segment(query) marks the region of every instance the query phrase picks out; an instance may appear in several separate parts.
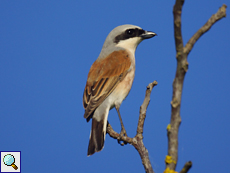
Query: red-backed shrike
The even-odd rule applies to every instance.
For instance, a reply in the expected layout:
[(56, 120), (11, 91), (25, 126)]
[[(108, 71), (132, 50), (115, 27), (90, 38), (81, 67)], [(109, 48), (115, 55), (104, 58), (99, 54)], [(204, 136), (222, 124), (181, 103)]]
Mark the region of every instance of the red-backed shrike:
[(121, 104), (128, 94), (131, 88), (133, 81), (135, 73), (135, 51), (138, 45), (142, 40), (154, 37), (156, 35), (154, 32), (146, 31), (141, 28), (137, 26), (131, 25), (121, 25), (112, 30), (107, 37), (105, 41), (100, 54), (97, 60), (93, 64), (90, 69), (83, 96), (83, 104), (85, 111), (84, 118), (86, 118), (87, 122), (92, 118), (92, 125), (87, 156), (91, 155), (102, 150), (104, 146), (105, 134), (106, 136), (107, 121), (109, 110), (115, 107), (118, 113), (121, 122), (122, 128), (120, 135), (126, 135), (125, 129), (124, 129), (119, 110)]

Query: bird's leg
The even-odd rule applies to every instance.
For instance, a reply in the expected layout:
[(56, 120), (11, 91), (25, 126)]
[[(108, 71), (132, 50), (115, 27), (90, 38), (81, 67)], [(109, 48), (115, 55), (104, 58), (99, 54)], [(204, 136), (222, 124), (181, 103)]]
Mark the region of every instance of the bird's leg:
[(120, 138), (123, 136), (127, 136), (127, 134), (122, 120), (119, 109), (120, 106), (115, 105), (116, 110), (118, 114), (121, 125), (121, 131), (119, 135), (118, 142), (120, 144), (123, 146), (124, 144), (128, 144), (126, 142), (120, 143)]

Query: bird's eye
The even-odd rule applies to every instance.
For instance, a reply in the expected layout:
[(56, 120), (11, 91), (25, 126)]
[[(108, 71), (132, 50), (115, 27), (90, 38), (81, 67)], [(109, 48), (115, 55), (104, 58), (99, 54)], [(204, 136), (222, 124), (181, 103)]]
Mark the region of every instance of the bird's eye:
[(127, 35), (133, 35), (134, 33), (134, 29), (130, 29), (126, 31)]

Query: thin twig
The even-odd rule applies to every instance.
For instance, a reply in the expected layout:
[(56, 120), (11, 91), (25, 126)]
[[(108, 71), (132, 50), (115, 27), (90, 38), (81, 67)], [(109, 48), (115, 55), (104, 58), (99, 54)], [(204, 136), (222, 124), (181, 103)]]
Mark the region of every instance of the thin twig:
[(139, 119), (137, 128), (137, 132), (136, 136), (141, 135), (143, 135), (143, 128), (146, 115), (146, 111), (150, 101), (150, 95), (153, 88), (153, 87), (157, 85), (157, 81), (153, 81), (155, 82), (149, 84), (147, 87), (146, 91), (145, 98), (140, 108)]
[(184, 48), (184, 53), (188, 55), (192, 49), (197, 40), (205, 33), (218, 21), (224, 17), (226, 17), (226, 11), (227, 5), (223, 4), (222, 7), (220, 7), (216, 14), (212, 15), (208, 21), (193, 35), (187, 43)]
[(149, 104), (150, 100), (150, 95), (153, 88), (153, 87), (157, 85), (157, 81), (153, 81), (155, 82), (149, 84), (147, 87), (146, 91), (145, 98), (140, 108), (139, 119), (138, 123), (136, 136), (134, 137), (134, 141), (136, 141), (136, 143), (133, 143), (134, 148), (135, 147), (139, 154), (141, 158), (143, 166), (144, 166), (146, 173), (154, 173), (152, 166), (150, 162), (148, 151), (144, 145), (143, 140), (143, 134), (144, 120), (145, 122), (147, 108)]
[(187, 161), (189, 162), (186, 162), (183, 168), (180, 172), (181, 173), (187, 173), (192, 166), (192, 162), (191, 161)]
[(133, 142), (133, 138), (131, 138), (127, 136), (121, 136), (121, 138), (119, 134), (120, 133), (115, 132), (112, 127), (109, 123), (108, 121), (107, 126), (107, 132), (110, 136), (111, 137), (115, 139), (118, 139), (120, 137), (120, 141), (122, 141), (126, 143), (132, 144)]

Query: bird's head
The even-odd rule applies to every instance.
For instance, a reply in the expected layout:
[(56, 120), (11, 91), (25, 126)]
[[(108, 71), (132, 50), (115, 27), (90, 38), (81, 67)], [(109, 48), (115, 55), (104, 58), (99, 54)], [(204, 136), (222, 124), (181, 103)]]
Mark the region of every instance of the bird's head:
[(116, 47), (125, 49), (129, 50), (134, 53), (136, 49), (140, 42), (144, 40), (144, 39), (148, 39), (153, 37), (156, 36), (156, 33), (149, 31), (144, 30), (138, 26), (132, 25), (120, 25), (112, 30), (107, 37), (104, 43), (103, 48), (103, 49), (106, 48)]

